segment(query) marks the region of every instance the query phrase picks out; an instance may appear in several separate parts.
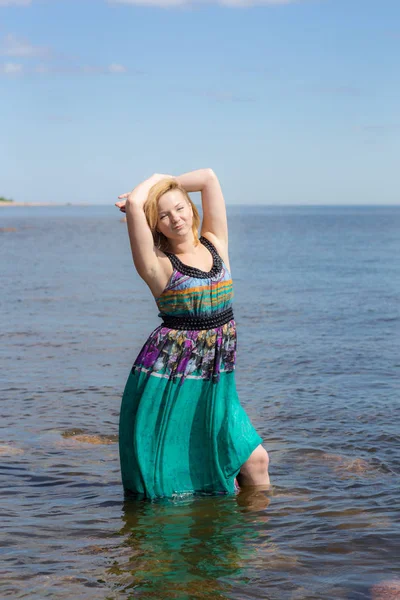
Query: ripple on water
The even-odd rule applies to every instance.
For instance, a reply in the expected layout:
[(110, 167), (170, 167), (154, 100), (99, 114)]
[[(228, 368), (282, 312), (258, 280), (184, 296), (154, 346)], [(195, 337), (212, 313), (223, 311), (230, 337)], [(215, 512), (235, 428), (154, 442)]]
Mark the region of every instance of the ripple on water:
[[(119, 221), (107, 208), (72, 209), (26, 209), (25, 216), (9, 213), (9, 225), (18, 229), (18, 237), (4, 232), (1, 242), (13, 260), (0, 261), (0, 279), (11, 283), (2, 290), (8, 317), (1, 331), (1, 457), (2, 597), (61, 600), (192, 600), (392, 600), (399, 597), (399, 491), (400, 455), (398, 386), (399, 352), (398, 320), (400, 211), (392, 209), (340, 208), (251, 209), (247, 206), (229, 222), (237, 274), (235, 278), (239, 334), (237, 382), (240, 397), (270, 452), (272, 488), (269, 493), (243, 491), (231, 498), (195, 498), (147, 503), (124, 499), (120, 477), (117, 437), (120, 400), (131, 364), (157, 320), (146, 289), (134, 274)], [(373, 261), (379, 268), (372, 270), (363, 261)], [(125, 310), (113, 310), (126, 298)]]

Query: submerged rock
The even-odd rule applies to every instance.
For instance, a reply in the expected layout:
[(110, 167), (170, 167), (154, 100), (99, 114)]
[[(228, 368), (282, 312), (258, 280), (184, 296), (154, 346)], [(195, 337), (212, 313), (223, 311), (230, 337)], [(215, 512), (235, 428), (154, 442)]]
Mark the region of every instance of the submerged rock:
[(23, 450), (19, 448), (6, 444), (0, 444), (0, 455), (18, 455), (23, 454)]
[(396, 579), (392, 580), (387, 580), (375, 585), (371, 589), (371, 596), (372, 600), (400, 600), (400, 579)]
[(362, 475), (369, 474), (373, 469), (369, 462), (361, 458), (351, 458), (344, 456), (340, 455), (328, 454), (323, 454), (322, 459), (332, 464), (334, 470), (337, 475), (345, 476), (353, 474), (356, 475), (360, 474)]
[(82, 429), (77, 428), (75, 429), (68, 430), (62, 433), (62, 437), (69, 440), (78, 442), (82, 443), (95, 444), (93, 445), (102, 444), (108, 445), (118, 442), (118, 436), (114, 435), (94, 434)]
[(81, 434), (74, 436), (73, 440), (83, 443), (94, 444), (111, 444), (116, 443), (117, 439), (110, 439), (117, 436), (109, 436), (98, 434)]

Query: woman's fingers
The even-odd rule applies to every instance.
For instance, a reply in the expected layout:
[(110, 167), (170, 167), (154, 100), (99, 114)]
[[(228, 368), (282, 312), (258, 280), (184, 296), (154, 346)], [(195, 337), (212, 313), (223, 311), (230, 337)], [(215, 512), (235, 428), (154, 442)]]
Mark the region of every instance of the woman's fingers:
[(126, 198), (131, 194), (129, 193), (124, 193), (126, 194), (119, 195), (118, 198)]
[(121, 212), (125, 213), (126, 211), (126, 200), (122, 200), (115, 203), (115, 205), (120, 211)]

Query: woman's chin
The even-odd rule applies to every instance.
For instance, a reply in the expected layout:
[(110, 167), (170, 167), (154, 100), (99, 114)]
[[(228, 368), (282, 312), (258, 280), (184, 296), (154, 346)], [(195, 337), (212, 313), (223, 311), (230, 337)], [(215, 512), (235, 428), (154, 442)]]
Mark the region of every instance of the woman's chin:
[(179, 238), (185, 236), (187, 236), (191, 231), (191, 227), (185, 226), (187, 225), (183, 225), (183, 226), (177, 229), (173, 229), (169, 231), (164, 234), (167, 238)]

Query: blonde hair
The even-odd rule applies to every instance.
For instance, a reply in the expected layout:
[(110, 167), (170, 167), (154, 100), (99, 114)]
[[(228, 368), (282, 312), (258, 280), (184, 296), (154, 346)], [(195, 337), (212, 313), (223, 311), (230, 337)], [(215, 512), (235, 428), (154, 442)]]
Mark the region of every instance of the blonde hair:
[(172, 190), (179, 190), (183, 195), (193, 211), (193, 218), (192, 229), (196, 247), (199, 242), (198, 231), (200, 224), (200, 217), (196, 207), (186, 191), (175, 179), (163, 179), (151, 187), (146, 201), (143, 207), (147, 222), (152, 232), (155, 246), (163, 251), (169, 251), (169, 239), (162, 233), (157, 231), (158, 215), (158, 203), (161, 197), (166, 193)]

